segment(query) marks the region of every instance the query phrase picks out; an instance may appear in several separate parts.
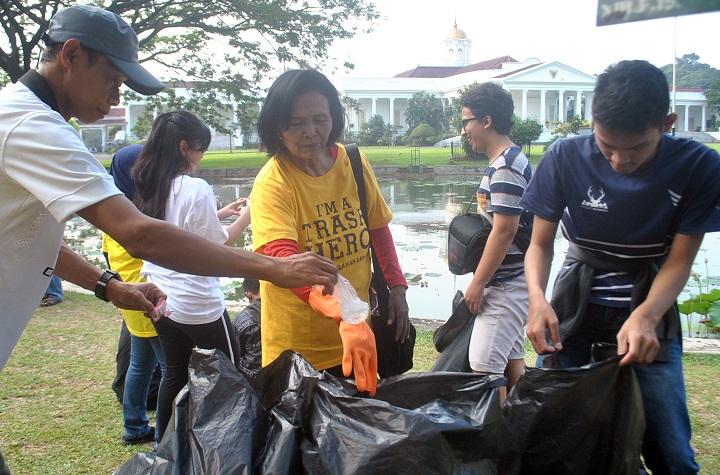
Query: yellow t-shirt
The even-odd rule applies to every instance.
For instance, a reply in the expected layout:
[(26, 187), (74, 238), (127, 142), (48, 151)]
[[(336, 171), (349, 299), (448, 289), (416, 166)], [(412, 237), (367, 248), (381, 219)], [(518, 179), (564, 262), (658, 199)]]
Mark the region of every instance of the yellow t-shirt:
[[(143, 261), (130, 256), (123, 247), (108, 235), (103, 234), (103, 248), (108, 254), (108, 260), (111, 268), (118, 273), (124, 282), (142, 282), (146, 280), (140, 275), (140, 271), (143, 265)], [(120, 309), (121, 316), (122, 316), (130, 333), (135, 336), (143, 338), (156, 337), (157, 333), (150, 318), (146, 317), (143, 312)]]
[[(270, 242), (281, 239), (296, 240), (300, 251), (313, 251), (334, 261), (342, 275), (349, 280), (361, 298), (367, 301), (371, 275), (369, 234), (363, 223), (357, 188), (349, 159), (343, 145), (339, 145), (338, 156), (332, 167), (325, 175), (318, 177), (309, 176), (286, 159), (277, 156), (270, 159), (256, 177), (250, 199), (252, 222), (253, 249), (256, 250)], [(339, 365), (342, 360), (342, 345), (336, 322), (316, 312), (289, 290), (278, 287), (269, 282), (261, 281), (262, 365), (267, 365), (289, 348), (299, 353), (319, 370)], [(370, 229), (382, 228), (390, 222), (392, 214), (383, 198), (372, 169), (362, 156)]]

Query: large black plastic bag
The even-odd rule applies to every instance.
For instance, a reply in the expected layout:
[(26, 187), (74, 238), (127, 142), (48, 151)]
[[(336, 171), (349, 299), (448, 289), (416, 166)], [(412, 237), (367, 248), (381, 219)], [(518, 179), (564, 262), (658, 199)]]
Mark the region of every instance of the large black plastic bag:
[(502, 425), (499, 398), (499, 387), (503, 380), (499, 377), (457, 373), (415, 373), (388, 378), (380, 381), (375, 399), (361, 396), (350, 383), (330, 376), (318, 381), (306, 427), (306, 434), (301, 446), (303, 465), (306, 473), (319, 474), (379, 474), (384, 473), (441, 474), (496, 474), (497, 440)]
[(268, 414), (268, 429), (264, 448), (257, 462), (257, 472), (264, 474), (289, 474), (302, 473), (300, 446), (303, 435), (303, 422), (309, 411), (309, 406), (312, 401), (312, 394), (319, 379), (325, 376), (317, 370), (298, 354), (290, 351), (285, 351), (276, 360), (261, 370), (255, 382), (259, 392), (262, 396), (262, 403)]
[(540, 369), (528, 368), (510, 393), (503, 410), (505, 433), (502, 438), (503, 452), (499, 466), (502, 474), (637, 474), (644, 431), (644, 411), (638, 383), (632, 367), (618, 367), (619, 356), (579, 368), (563, 369)]
[(117, 474), (233, 474), (252, 473), (254, 469), (253, 460), (264, 442), (265, 436), (264, 424), (265, 414), (260, 402), (249, 382), (234, 366), (221, 351), (214, 350), (194, 350), (190, 360), (188, 385), (176, 396), (174, 411), (156, 455), (152, 454), (138, 454), (118, 470)]

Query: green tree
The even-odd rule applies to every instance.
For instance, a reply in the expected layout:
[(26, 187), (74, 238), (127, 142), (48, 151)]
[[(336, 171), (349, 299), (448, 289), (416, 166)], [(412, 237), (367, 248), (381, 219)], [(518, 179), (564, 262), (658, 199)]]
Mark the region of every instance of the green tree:
[[(692, 53), (684, 55), (676, 60), (676, 87), (693, 87), (705, 89), (709, 88), (712, 83), (720, 78), (720, 71), (707, 64), (700, 62), (700, 58), (697, 54)], [(668, 64), (660, 68), (665, 74), (669, 84), (672, 88), (672, 64)]]
[(442, 133), (448, 129), (447, 117), (441, 100), (434, 95), (423, 91), (415, 93), (410, 99), (405, 115), (409, 130), (413, 130), (421, 124), (426, 124), (430, 126), (435, 130)]
[[(708, 104), (709, 109), (716, 114), (720, 114), (720, 78), (712, 82), (709, 87), (705, 92), (705, 94)], [(716, 118), (712, 117), (711, 121)]]
[(434, 139), (436, 138), (436, 133), (432, 126), (425, 123), (421, 123), (414, 128), (410, 133), (408, 137), (410, 144), (416, 146), (426, 146), (432, 144)]
[[(193, 81), (192, 98), (182, 100), (167, 94), (154, 98), (147, 110), (151, 117), (157, 109), (170, 110), (179, 105), (194, 111), (219, 132), (229, 134), (233, 119), (228, 120), (226, 101), (245, 102), (258, 95), (257, 84), (278, 64), (310, 66), (327, 61), (329, 46), (337, 39), (349, 38), (359, 31), (366, 31), (378, 15), (375, 6), (367, 0), (316, 0), (311, 3), (298, 0), (252, 2), (245, 0), (202, 1), (198, 0), (172, 1), (105, 0), (100, 4), (123, 17), (138, 33), (142, 61), (152, 62), (167, 70), (164, 79), (171, 83)], [(0, 2), (0, 18), (5, 36), (0, 36), (0, 69), (14, 82), (37, 61), (41, 48), (41, 38), (53, 14), (63, 7), (83, 2), (75, 0), (13, 0)]]
[(527, 155), (529, 155), (532, 142), (537, 140), (540, 136), (543, 130), (542, 125), (534, 118), (521, 119), (517, 116), (513, 116), (513, 124), (509, 136), (514, 143), (522, 148), (526, 148)]
[(239, 105), (236, 111), (236, 117), (239, 128), (243, 138), (243, 147), (247, 148), (248, 147), (254, 145), (253, 138), (256, 131), (257, 120), (259, 116), (259, 101), (249, 100)]
[(576, 115), (569, 120), (570, 121), (559, 123), (553, 132), (559, 136), (565, 137), (568, 135), (576, 135), (579, 131), (586, 123), (580, 116)]
[(382, 144), (383, 140), (386, 136), (386, 129), (384, 121), (381, 115), (374, 115), (365, 123), (360, 127), (360, 143), (363, 145), (375, 145)]
[(356, 128), (353, 125), (354, 119), (357, 119), (357, 114), (360, 110), (360, 101), (349, 96), (341, 96), (341, 102), (342, 102), (345, 114), (346, 126), (344, 131), (345, 137), (345, 142), (350, 142), (358, 140), (357, 137), (357, 132), (352, 129)]

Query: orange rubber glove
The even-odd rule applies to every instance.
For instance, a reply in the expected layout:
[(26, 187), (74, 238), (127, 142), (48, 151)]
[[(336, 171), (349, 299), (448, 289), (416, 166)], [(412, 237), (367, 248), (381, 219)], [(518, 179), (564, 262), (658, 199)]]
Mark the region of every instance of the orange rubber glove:
[(359, 391), (369, 392), (371, 396), (375, 396), (377, 385), (377, 357), (376, 342), (374, 334), (366, 321), (356, 324), (348, 323), (342, 320), (341, 302), (335, 295), (323, 295), (323, 288), (319, 286), (313, 286), (309, 295), (309, 303), (313, 309), (325, 316), (336, 320), (339, 324), (339, 331), (343, 346), (343, 356), (342, 365), (343, 373), (347, 378), (354, 372), (356, 384)]
[(368, 392), (371, 396), (375, 395), (377, 387), (377, 368), (378, 362), (375, 336), (367, 322), (352, 324), (340, 320), (339, 330), (343, 345), (343, 356), (342, 365), (343, 373), (347, 378), (354, 372), (355, 379), (358, 390)]

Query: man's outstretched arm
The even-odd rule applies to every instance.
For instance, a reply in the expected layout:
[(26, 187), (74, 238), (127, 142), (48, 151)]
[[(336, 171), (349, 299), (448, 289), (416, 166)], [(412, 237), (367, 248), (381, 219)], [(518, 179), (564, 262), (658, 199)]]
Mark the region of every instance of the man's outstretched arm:
[(125, 196), (116, 195), (79, 211), (79, 215), (112, 237), (134, 257), (149, 261), (164, 267), (188, 274), (233, 277), (254, 277), (287, 288), (321, 285), (330, 293), (337, 278), (337, 269), (333, 262), (316, 254), (308, 252), (278, 259), (214, 243), (166, 222), (143, 215)]

